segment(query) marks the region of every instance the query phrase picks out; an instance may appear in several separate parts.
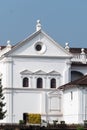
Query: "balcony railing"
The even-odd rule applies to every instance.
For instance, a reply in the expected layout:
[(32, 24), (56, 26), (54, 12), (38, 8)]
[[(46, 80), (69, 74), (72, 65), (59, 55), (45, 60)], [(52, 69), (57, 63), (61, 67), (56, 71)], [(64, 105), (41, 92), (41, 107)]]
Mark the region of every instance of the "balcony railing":
[(79, 54), (74, 54), (72, 59), (70, 60), (73, 62), (81, 62), (86, 64), (87, 60), (87, 54), (83, 55)]

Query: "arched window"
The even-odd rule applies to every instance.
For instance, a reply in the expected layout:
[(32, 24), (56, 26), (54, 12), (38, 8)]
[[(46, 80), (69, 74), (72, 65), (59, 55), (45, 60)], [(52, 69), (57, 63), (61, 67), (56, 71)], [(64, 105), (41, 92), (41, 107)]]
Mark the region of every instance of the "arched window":
[(38, 78), (37, 81), (37, 88), (42, 88), (42, 84), (43, 86), (42, 82), (42, 78)]
[(51, 81), (51, 88), (56, 88), (56, 79), (52, 78)]
[(23, 79), (23, 87), (28, 87), (28, 83), (29, 81), (27, 77), (26, 77), (24, 78)]

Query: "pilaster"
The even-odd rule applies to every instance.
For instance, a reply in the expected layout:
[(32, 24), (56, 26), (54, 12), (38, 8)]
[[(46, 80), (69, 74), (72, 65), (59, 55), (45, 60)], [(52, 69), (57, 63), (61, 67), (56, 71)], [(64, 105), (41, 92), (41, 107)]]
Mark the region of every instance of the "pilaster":
[(6, 87), (8, 88), (12, 88), (13, 86), (13, 61), (11, 57), (9, 57), (4, 60), (4, 64), (6, 64)]
[(46, 92), (42, 92), (42, 96), (41, 105), (41, 112), (42, 114), (46, 114), (47, 106), (46, 102), (47, 102), (46, 96)]
[[(6, 82), (6, 86), (3, 87), (9, 88), (13, 88), (13, 61), (11, 57), (7, 57), (6, 59), (5, 57), (4, 63), (6, 67), (5, 66), (6, 70), (5, 69), (6, 73), (5, 72), (6, 76), (5, 74), (6, 81), (5, 79)], [(9, 102), (8, 100), (9, 104), (9, 108), (7, 112), (9, 117), (9, 122), (13, 123), (13, 89), (11, 89), (11, 92), (10, 90), (8, 97), (9, 95)]]
[(67, 83), (71, 81), (71, 62), (72, 61), (68, 60), (67, 59), (65, 68), (64, 73), (63, 83), (64, 82), (63, 84)]

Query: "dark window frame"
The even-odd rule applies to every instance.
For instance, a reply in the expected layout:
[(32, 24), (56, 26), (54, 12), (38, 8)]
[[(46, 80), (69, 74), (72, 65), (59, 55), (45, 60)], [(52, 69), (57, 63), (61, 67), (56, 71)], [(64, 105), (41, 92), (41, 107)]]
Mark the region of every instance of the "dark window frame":
[(54, 78), (52, 78), (50, 82), (50, 87), (52, 88), (56, 88), (56, 79)]
[(37, 77), (37, 88), (43, 88), (43, 79), (39, 77), (38, 79)]
[(23, 80), (23, 87), (29, 87), (29, 79), (26, 77), (24, 77)]

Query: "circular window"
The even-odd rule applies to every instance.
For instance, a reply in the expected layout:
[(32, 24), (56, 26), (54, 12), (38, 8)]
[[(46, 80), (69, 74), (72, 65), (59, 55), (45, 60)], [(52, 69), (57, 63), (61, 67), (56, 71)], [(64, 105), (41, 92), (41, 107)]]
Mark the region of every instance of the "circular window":
[(42, 46), (39, 44), (36, 45), (36, 50), (39, 51), (42, 49)]
[(35, 42), (35, 48), (36, 52), (41, 54), (44, 53), (45, 53), (46, 49), (46, 45), (45, 44), (41, 42), (37, 42), (36, 44)]

